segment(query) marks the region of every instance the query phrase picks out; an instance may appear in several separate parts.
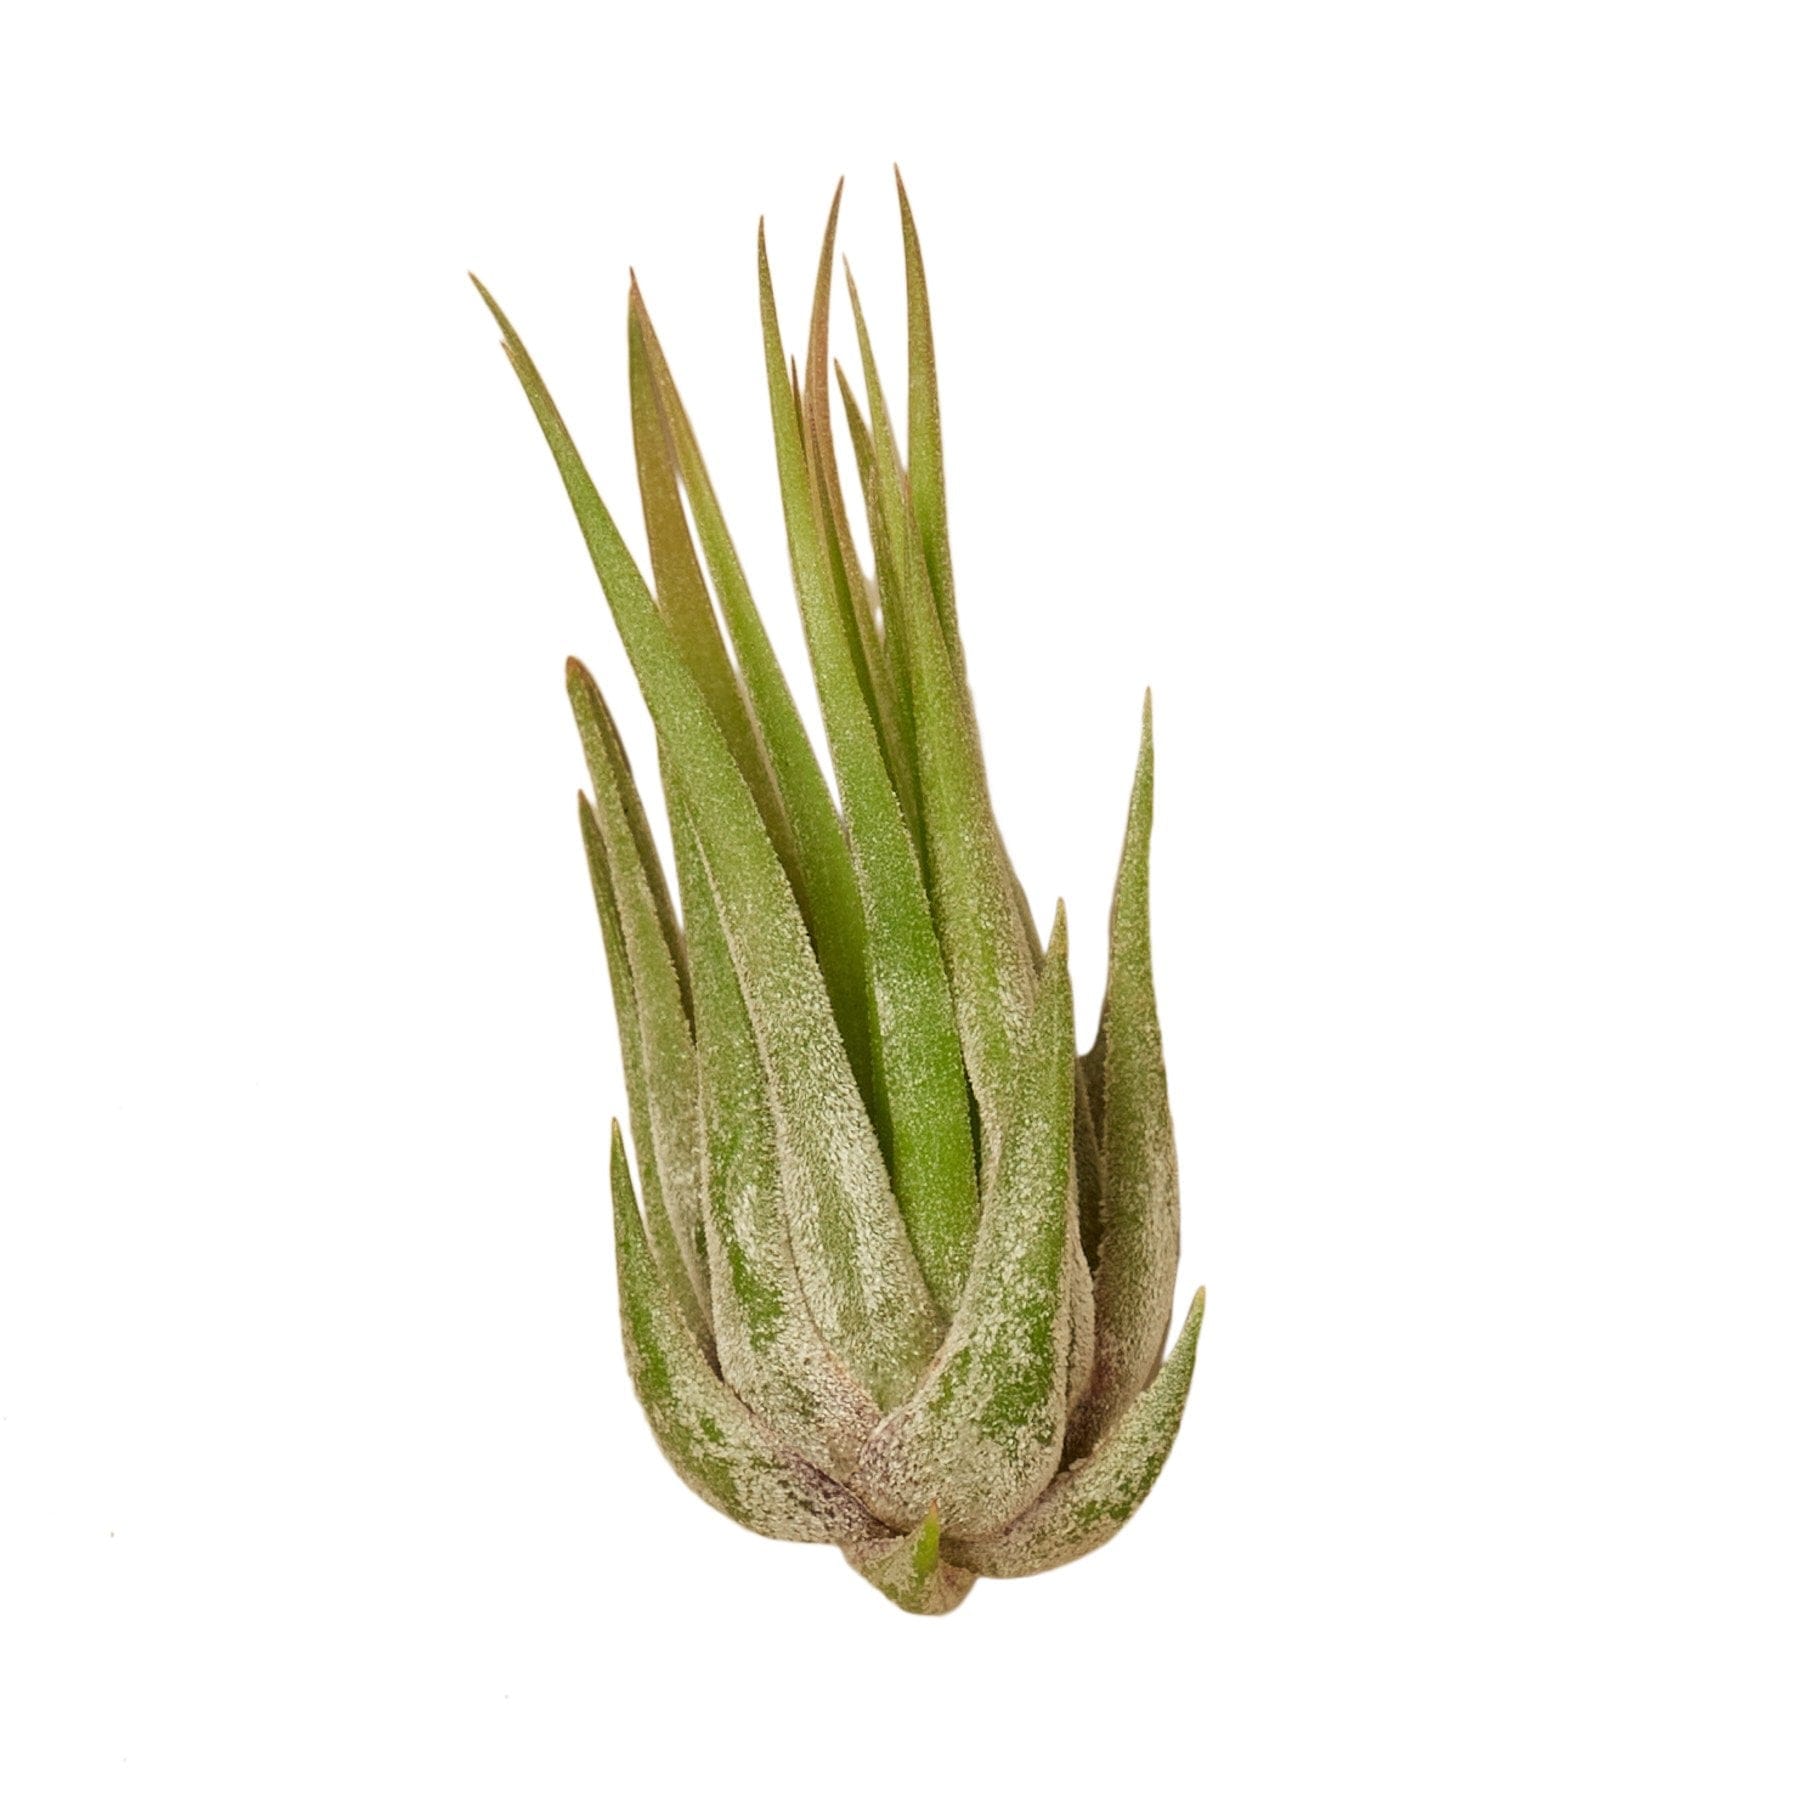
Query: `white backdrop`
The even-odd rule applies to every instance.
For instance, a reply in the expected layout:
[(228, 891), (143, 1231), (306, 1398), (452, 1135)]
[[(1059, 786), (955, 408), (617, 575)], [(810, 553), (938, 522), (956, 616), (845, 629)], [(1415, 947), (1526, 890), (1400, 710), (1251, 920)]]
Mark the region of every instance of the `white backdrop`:
[[(1797, 1786), (1796, 1343), (1800, 468), (1800, 57), (1784, 6), (1112, 5), (1067, 15), (983, 7), (37, 7), (1, 35), (0, 786), (7, 868), (0, 909), (0, 1790), (23, 1796), (681, 1792), (1791, 1795)], [(896, 381), (902, 316), (891, 160), (905, 169), (934, 282), (960, 595), (998, 809), (1040, 916), (1067, 896), (1083, 1041), (1100, 998), (1105, 913), (1145, 681), (1158, 699), (1157, 966), (1185, 1184), (1183, 1290), (1211, 1296), (1188, 1422), (1155, 1495), (1110, 1548), (1041, 1580), (985, 1584), (947, 1621), (903, 1618), (825, 1551), (760, 1543), (702, 1507), (659, 1459), (618, 1352), (602, 1149), (623, 1088), (573, 813), (580, 761), (559, 685), (567, 651), (589, 658), (647, 756), (643, 717), (550, 463), (463, 270), (476, 268), (525, 332), (619, 516), (635, 528), (623, 334), (627, 266), (637, 267), (779, 643), (798, 654), (758, 362), (753, 230), (766, 212), (787, 328), (796, 337), (832, 182), (849, 177), (843, 237)]]

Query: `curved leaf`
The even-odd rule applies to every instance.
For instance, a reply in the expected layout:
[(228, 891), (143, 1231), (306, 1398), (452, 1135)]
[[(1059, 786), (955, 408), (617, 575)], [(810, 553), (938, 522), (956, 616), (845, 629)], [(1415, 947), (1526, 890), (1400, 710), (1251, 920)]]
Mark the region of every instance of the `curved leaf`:
[[(789, 398), (766, 252), (759, 257), (767, 374), (790, 550), (801, 611), (840, 792), (865, 923), (876, 1089), (888, 1144), (896, 1199), (932, 1295), (947, 1317), (961, 1291), (974, 1241), (977, 1207), (974, 1152), (954, 1010), (915, 848), (892, 783), (853, 654), (850, 623), (833, 601), (822, 517), (822, 495), (809, 472)], [(829, 234), (820, 273), (829, 271)], [(816, 342), (825, 327), (822, 312), (815, 326)]]
[(657, 600), (683, 656), (714, 715), (753, 796), (792, 885), (800, 859), (786, 808), (764, 755), (742, 683), (725, 648), (682, 503), (677, 457), (649, 352), (646, 318), (633, 283), (633, 302), (628, 308), (629, 367), (633, 434), (643, 514)]
[(904, 1611), (920, 1615), (942, 1615), (958, 1607), (974, 1583), (975, 1577), (940, 1560), (940, 1520), (934, 1505), (910, 1534), (885, 1540), (845, 1545), (844, 1554), (854, 1568)]
[(579, 797), (581, 826), (594, 896), (605, 942), (634, 1140), (644, 1181), (648, 1234), (654, 1259), (690, 1331), (709, 1357), (714, 1353), (711, 1325), (681, 1246), (681, 1237), (662, 1194), (644, 1065), (643, 1041), (629, 961), (602, 834), (585, 794)]
[(916, 1394), (882, 1421), (864, 1454), (853, 1483), (883, 1519), (911, 1526), (935, 1501), (947, 1531), (973, 1536), (997, 1529), (1042, 1491), (1058, 1467), (1064, 1435), (1069, 1350), (1068, 1233), (1073, 1214), (1073, 1026), (1063, 918), (1060, 906), (1028, 1039), (1018, 1067), (993, 1184), (985, 1200), (970, 1275), (950, 1330)]
[(855, 1542), (887, 1535), (855, 1497), (782, 1446), (710, 1368), (683, 1324), (650, 1257), (617, 1121), (613, 1125), (611, 1169), (622, 1327), (627, 1363), (637, 1394), (664, 1454), (690, 1489), (733, 1520), (765, 1536), (804, 1542)]
[(940, 1322), (892, 1194), (882, 1156), (797, 905), (749, 792), (726, 743), (520, 339), (489, 296), (516, 371), (552, 452), (659, 735), (665, 761), (682, 784), (769, 1079), (778, 1132), (793, 1156), (793, 1179), (784, 1185), (795, 1257), (814, 1317), (838, 1354), (883, 1406), (912, 1388), (935, 1346)]
[[(996, 827), (970, 711), (947, 648), (856, 288), (846, 275), (865, 373), (874, 451), (876, 502), (870, 528), (897, 571), (897, 588), (885, 616), (906, 672), (919, 775), (927, 881), (984, 1147), (997, 1144), (1003, 1125), (1012, 1071), (1030, 1020), (1037, 982), (1035, 962), (1019, 910), (1017, 887)], [(979, 1174), (984, 1195), (992, 1172), (985, 1163)]]
[(675, 806), (676, 855), (688, 932), (704, 1119), (706, 1219), (712, 1283), (711, 1306), (721, 1373), (761, 1420), (809, 1461), (838, 1477), (849, 1473), (880, 1416), (874, 1401), (836, 1357), (813, 1321), (795, 1264), (783, 1207), (781, 1148), (754, 1035), (709, 881), (695, 845), (684, 802)]
[(1170, 1321), (1179, 1244), (1179, 1208), (1176, 1157), (1152, 974), (1149, 914), (1149, 851), (1153, 806), (1154, 764), (1150, 700), (1146, 694), (1140, 750), (1112, 909), (1109, 973), (1095, 1055), (1100, 1059), (1102, 1181), (1099, 1254), (1095, 1271), (1096, 1359), (1092, 1388), (1070, 1428), (1071, 1452), (1083, 1455), (1141, 1390), (1161, 1356)]
[(1003, 1578), (1025, 1576), (1061, 1566), (1104, 1544), (1132, 1517), (1161, 1472), (1179, 1427), (1191, 1383), (1196, 1347), (1204, 1312), (1205, 1289), (1199, 1289), (1170, 1356), (1153, 1383), (1138, 1396), (1097, 1451), (1058, 1476), (1038, 1503), (1006, 1529), (982, 1541), (946, 1542), (943, 1553), (973, 1573)]
[[(698, 1074), (689, 1017), (656, 906), (652, 885), (628, 816), (626, 789), (635, 789), (621, 753), (613, 754), (618, 739), (600, 692), (585, 668), (571, 659), (567, 684), (595, 787), (594, 817), (602, 843), (618, 927), (631, 985), (631, 1008), (641, 1049), (643, 1119), (633, 1096), (633, 1126), (648, 1191), (653, 1182), (676, 1235), (689, 1298), (700, 1300), (702, 1343), (711, 1343), (704, 1302), (709, 1290), (700, 1188)], [(645, 1163), (642, 1146), (646, 1122), (654, 1158)]]
[(872, 1096), (864, 967), (863, 923), (849, 854), (832, 796), (754, 601), (691, 424), (635, 281), (631, 299), (649, 368), (661, 400), (702, 549), (727, 626), (756, 727), (793, 833), (795, 862), (785, 870), (812, 943), (853, 1073), (866, 1100)]

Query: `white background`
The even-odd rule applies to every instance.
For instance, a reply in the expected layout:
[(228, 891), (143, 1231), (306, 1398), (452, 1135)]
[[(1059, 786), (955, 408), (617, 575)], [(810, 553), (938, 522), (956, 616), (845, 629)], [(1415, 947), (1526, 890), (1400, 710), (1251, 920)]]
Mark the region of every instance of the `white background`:
[[(1792, 1794), (1800, 1783), (1796, 1435), (1800, 477), (1800, 66), (1788, 7), (1718, 4), (1300, 5), (659, 9), (586, 6), (21, 7), (0, 38), (0, 819), (0, 1790), (36, 1796), (625, 1793)], [(1002, 819), (1039, 912), (1068, 897), (1082, 1025), (1092, 1027), (1141, 686), (1155, 682), (1160, 740), (1154, 916), (1186, 1201), (1182, 1286), (1211, 1294), (1188, 1425), (1144, 1513), (1100, 1555), (1039, 1581), (984, 1584), (950, 1620), (905, 1619), (823, 1550), (760, 1543), (704, 1509), (661, 1462), (626, 1383), (617, 1338), (602, 1148), (623, 1087), (573, 816), (579, 757), (559, 686), (565, 652), (590, 658), (644, 750), (642, 718), (553, 471), (463, 270), (478, 269), (527, 335), (619, 515), (634, 527), (623, 330), (626, 268), (637, 267), (780, 643), (797, 651), (761, 385), (752, 245), (763, 212), (794, 337), (832, 183), (848, 175), (844, 237), (897, 383), (903, 321), (891, 160), (906, 170), (933, 276), (964, 630)]]

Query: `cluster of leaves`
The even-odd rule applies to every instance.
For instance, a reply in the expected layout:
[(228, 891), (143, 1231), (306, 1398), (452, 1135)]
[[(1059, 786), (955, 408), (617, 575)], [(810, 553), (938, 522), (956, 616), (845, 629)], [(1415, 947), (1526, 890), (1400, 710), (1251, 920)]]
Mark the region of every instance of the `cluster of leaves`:
[[(758, 614), (689, 420), (634, 279), (629, 302), (631, 412), (652, 575), (647, 582), (605, 507), (532, 360), (492, 297), (482, 290), (559, 468), (656, 730), (681, 906), (678, 917), (615, 724), (591, 675), (572, 660), (568, 686), (594, 789), (580, 819), (611, 972), (644, 1206), (640, 1211), (616, 1123), (612, 1164), (623, 1332), (634, 1383), (664, 1452), (692, 1489), (754, 1531), (839, 1545), (856, 1568), (907, 1610), (947, 1612), (979, 1575), (1024, 1575), (1064, 1563), (1111, 1537), (1149, 1490), (1174, 1439), (1191, 1378), (1203, 1293), (1163, 1367), (1178, 1244), (1175, 1164), (1150, 961), (1147, 879), (1153, 766), (1148, 702), (1113, 911), (1108, 987), (1095, 1046), (1076, 1056), (1062, 908), (1047, 946), (1040, 942), (990, 805), (957, 624), (929, 306), (917, 234), (902, 186), (909, 348), (905, 461), (847, 267), (866, 400), (826, 348), (838, 198), (825, 231), (803, 368), (784, 353), (761, 234), (758, 257), (768, 389), (792, 570), (837, 786), (833, 796)], [(831, 423), (834, 376), (874, 554), (871, 577), (853, 540)]]

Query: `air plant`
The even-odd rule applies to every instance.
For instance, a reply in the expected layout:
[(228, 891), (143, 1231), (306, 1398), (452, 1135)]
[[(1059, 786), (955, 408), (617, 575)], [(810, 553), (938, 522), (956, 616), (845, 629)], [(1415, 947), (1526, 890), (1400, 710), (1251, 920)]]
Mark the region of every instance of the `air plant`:
[(528, 352), (482, 288), (560, 472), (655, 728), (680, 901), (678, 914), (613, 717), (588, 671), (572, 659), (567, 684), (594, 792), (578, 809), (610, 973), (643, 1207), (615, 1120), (611, 1168), (622, 1326), (628, 1369), (662, 1451), (695, 1493), (756, 1533), (839, 1545), (854, 1569), (909, 1612), (949, 1612), (980, 1576), (1023, 1576), (1062, 1565), (1107, 1541), (1135, 1511), (1170, 1453), (1191, 1380), (1205, 1291), (1197, 1292), (1165, 1362), (1179, 1236), (1176, 1167), (1150, 956), (1147, 882), (1153, 758), (1148, 697), (1112, 912), (1108, 983), (1095, 1045), (1076, 1055), (1063, 908), (1044, 946), (994, 820), (957, 628), (931, 321), (917, 232), (901, 187), (909, 350), (905, 461), (847, 267), (865, 400), (834, 370), (874, 561), (868, 573), (853, 535), (834, 441), (828, 321), (838, 198), (825, 231), (803, 369), (784, 353), (762, 235), (758, 254), (767, 381), (791, 566), (837, 787), (828, 786), (752, 597), (689, 420), (634, 278), (627, 308), (632, 423), (652, 577), (647, 581), (603, 503)]

